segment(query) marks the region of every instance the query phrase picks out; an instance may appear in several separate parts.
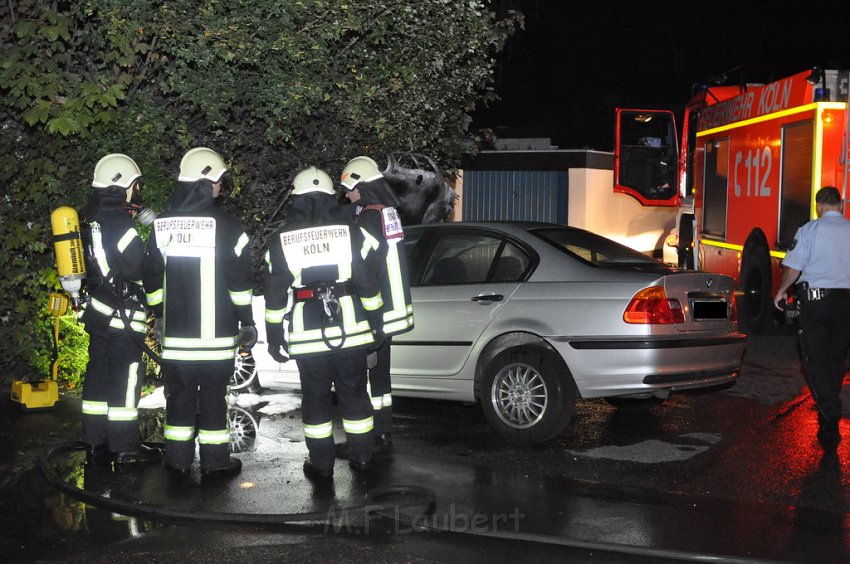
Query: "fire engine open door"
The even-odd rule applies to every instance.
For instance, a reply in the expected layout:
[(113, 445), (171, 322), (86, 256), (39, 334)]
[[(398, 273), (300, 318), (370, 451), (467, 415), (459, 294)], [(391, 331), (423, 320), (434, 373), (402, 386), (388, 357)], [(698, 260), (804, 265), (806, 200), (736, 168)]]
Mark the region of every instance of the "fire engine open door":
[(616, 108), (616, 139), (614, 169), (614, 191), (631, 195), (643, 205), (666, 206), (678, 206), (678, 147), (675, 120), (673, 113), (669, 111), (625, 109)]

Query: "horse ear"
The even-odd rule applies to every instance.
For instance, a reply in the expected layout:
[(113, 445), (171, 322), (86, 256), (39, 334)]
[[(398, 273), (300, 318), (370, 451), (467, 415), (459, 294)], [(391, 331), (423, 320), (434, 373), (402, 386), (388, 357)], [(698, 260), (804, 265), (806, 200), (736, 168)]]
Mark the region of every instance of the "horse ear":
[(387, 153), (387, 159), (388, 163), (384, 173), (385, 174), (389, 172), (395, 172), (399, 167), (396, 159), (394, 153)]

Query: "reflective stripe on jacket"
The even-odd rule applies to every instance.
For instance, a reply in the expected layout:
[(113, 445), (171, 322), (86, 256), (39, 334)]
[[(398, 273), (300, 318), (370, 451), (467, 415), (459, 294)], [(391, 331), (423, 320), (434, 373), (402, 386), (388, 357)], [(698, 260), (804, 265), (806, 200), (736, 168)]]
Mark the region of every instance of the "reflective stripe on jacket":
[[(378, 241), (365, 231), (352, 224), (307, 226), (297, 224), (286, 227), (272, 237), (266, 254), (267, 270), (265, 287), (266, 295), (266, 325), (269, 344), (278, 345), (287, 340), (290, 357), (332, 353), (337, 350), (367, 347), (374, 342), (372, 324), (380, 325), (380, 313), (383, 303), (379, 288), (376, 265)], [(287, 313), (289, 319), (288, 334), (284, 337), (283, 325)]]

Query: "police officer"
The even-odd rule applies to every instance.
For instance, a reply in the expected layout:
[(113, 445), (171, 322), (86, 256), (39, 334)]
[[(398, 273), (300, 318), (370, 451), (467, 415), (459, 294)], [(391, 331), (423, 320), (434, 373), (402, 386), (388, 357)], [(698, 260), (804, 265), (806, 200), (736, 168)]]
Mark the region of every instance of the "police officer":
[[(310, 480), (325, 480), (333, 477), (335, 454), (332, 423), (332, 385), (335, 389), (350, 450), (349, 465), (358, 472), (370, 469), (373, 449), (373, 414), (366, 388), (366, 352), (382, 339), (381, 298), (376, 266), (378, 241), (349, 221), (342, 219), (331, 178), (323, 171), (311, 166), (295, 176), (285, 226), (271, 238), (266, 256), (268, 267), (265, 283), (267, 333), (270, 353), (279, 363), (294, 357), (299, 368), (302, 391), (302, 417), (309, 458), (304, 461), (303, 471)], [(288, 331), (283, 328), (287, 319)]]
[(89, 356), (83, 387), (82, 419), (88, 459), (93, 462), (107, 462), (111, 456), (117, 464), (159, 461), (160, 452), (140, 444), (137, 408), (144, 376), (141, 344), (147, 331), (147, 317), (141, 285), (144, 251), (144, 245), (130, 216), (131, 205), (141, 205), (140, 185), (141, 173), (136, 163), (125, 154), (108, 154), (96, 164), (92, 185), (94, 190), (79, 214), (82, 218), (87, 271), (87, 290), (89, 297), (81, 318), (90, 337), (88, 352)]
[(850, 344), (850, 232), (850, 221), (841, 214), (842, 204), (840, 194), (835, 187), (827, 186), (818, 191), (815, 198), (818, 219), (808, 222), (799, 229), (783, 263), (785, 268), (779, 288), (774, 298), (776, 307), (783, 309), (790, 286), (799, 280), (795, 292), (800, 304), (799, 337), (802, 360), (812, 395), (817, 405), (819, 426), (818, 438), (825, 449), (835, 448), (840, 440), (838, 424), (841, 417), (842, 404), (839, 395), (846, 370), (845, 363), (847, 349)]
[(386, 339), (377, 351), (375, 365), (369, 368), (370, 394), (375, 415), (376, 449), (383, 450), (392, 446), (392, 402), (390, 373), (391, 353), (391, 336), (409, 331), (413, 328), (414, 320), (402, 224), (396, 208), (398, 201), (389, 183), (379, 170), (376, 161), (366, 156), (358, 156), (348, 162), (341, 175), (341, 183), (346, 191), (346, 196), (356, 207), (355, 215), (357, 223), (380, 242), (378, 253), (381, 258), (380, 277), (383, 302), (383, 329)]
[(230, 435), (227, 411), (228, 384), (233, 372), (237, 345), (249, 348), (257, 341), (251, 306), (253, 283), (248, 237), (238, 219), (214, 203), (228, 169), (220, 155), (208, 148), (200, 147), (188, 151), (181, 160), (178, 181), (165, 206), (165, 211), (156, 221), (148, 244), (145, 284), (148, 302), (153, 308), (162, 332), (161, 345), (167, 393), (164, 435), (166, 443), (165, 467), (178, 474), (187, 476), (194, 459), (196, 431), (199, 445), (200, 466), (203, 476), (225, 476), (239, 473), (242, 463), (230, 455)]

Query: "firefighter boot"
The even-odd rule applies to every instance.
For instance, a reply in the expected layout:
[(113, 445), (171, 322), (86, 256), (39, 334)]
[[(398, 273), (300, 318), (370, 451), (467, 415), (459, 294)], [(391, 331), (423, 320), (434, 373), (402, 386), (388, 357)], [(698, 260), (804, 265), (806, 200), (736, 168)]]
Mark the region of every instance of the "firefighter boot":
[(115, 463), (120, 465), (124, 464), (143, 463), (159, 463), (162, 459), (162, 452), (160, 449), (141, 444), (136, 449), (128, 451), (122, 451), (114, 454), (114, 459)]
[(312, 481), (323, 481), (333, 479), (334, 468), (327, 469), (323, 469), (315, 465), (308, 458), (304, 460), (303, 469), (305, 477)]
[(237, 475), (241, 471), (242, 463), (240, 459), (231, 456), (228, 463), (225, 466), (213, 468), (202, 468), (201, 472), (204, 477), (211, 478), (228, 477)]

